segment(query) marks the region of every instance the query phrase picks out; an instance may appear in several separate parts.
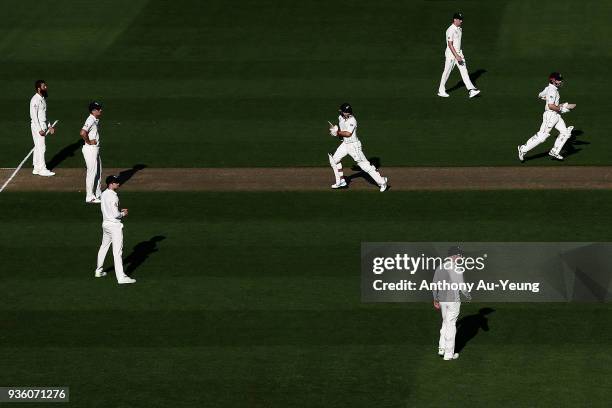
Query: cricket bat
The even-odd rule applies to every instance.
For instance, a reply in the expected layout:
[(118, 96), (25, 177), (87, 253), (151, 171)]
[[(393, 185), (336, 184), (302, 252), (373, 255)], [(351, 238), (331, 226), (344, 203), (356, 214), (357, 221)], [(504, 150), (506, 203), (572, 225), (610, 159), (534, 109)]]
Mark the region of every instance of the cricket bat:
[(52, 125), (50, 122), (47, 130), (45, 133), (45, 137), (46, 136), (48, 135), (50, 131), (49, 132), (49, 128), (54, 128), (59, 121), (60, 120), (55, 120)]

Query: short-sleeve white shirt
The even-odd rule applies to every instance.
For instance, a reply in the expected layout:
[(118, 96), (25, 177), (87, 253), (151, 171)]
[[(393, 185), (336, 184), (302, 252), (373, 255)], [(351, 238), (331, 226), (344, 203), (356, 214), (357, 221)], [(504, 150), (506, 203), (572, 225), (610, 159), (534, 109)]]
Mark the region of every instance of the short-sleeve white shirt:
[(83, 125), (82, 129), (88, 132), (88, 136), (89, 140), (94, 140), (97, 142), (96, 145), (100, 145), (99, 136), (100, 138), (99, 129), (99, 120), (95, 116), (90, 114)]
[(353, 136), (343, 138), (343, 143), (350, 143), (358, 141), (357, 134), (357, 122), (354, 116), (349, 116), (346, 120), (341, 114), (338, 119), (339, 123), (338, 127), (340, 131), (344, 131), (351, 132)]

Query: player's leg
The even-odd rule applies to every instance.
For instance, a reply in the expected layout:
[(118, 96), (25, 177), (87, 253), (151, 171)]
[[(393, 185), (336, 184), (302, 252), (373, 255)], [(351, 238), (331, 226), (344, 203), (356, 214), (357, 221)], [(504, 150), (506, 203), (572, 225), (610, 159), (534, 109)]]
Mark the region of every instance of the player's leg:
[(98, 252), (97, 259), (97, 264), (95, 274), (96, 277), (101, 277), (105, 275), (103, 271), (103, 264), (112, 240), (111, 234), (109, 230), (103, 226), (102, 228), (103, 232), (102, 242)]
[(438, 354), (440, 355), (444, 355), (444, 353), (446, 346), (445, 340), (446, 332), (446, 320), (445, 316), (446, 316), (447, 309), (443, 302), (441, 302), (440, 305), (440, 309), (442, 317), (442, 322), (440, 332), (439, 342), (438, 349)]
[(97, 150), (88, 145), (84, 145), (82, 150), (86, 165), (87, 169), (86, 178), (86, 202), (90, 202), (96, 198), (95, 193), (95, 180), (97, 169)]
[(463, 81), (468, 91), (475, 90), (476, 88), (473, 84), (469, 76), (469, 75), (466, 62), (464, 58), (463, 62), (463, 66), (458, 64), (458, 68), (461, 75)]
[(39, 145), (38, 139), (39, 135), (37, 131), (32, 126), (31, 130), (32, 132), (33, 146), (34, 144), (32, 160), (33, 166), (33, 174), (38, 174), (40, 171)]
[(386, 179), (380, 175), (380, 174), (372, 164), (366, 159), (365, 155), (362, 150), (361, 142), (357, 142), (349, 144), (348, 149), (349, 153), (354, 160), (361, 169), (369, 175), (380, 186), (386, 185)]
[(571, 133), (573, 129), (573, 126), (566, 127), (566, 125), (563, 118), (559, 117), (559, 119), (554, 127), (559, 131), (559, 135), (555, 141), (553, 148), (549, 151), (550, 155), (556, 158), (563, 158), (560, 155), (561, 150), (567, 141), (571, 137)]
[(543, 116), (543, 121), (539, 131), (533, 136), (523, 145), (519, 146), (519, 151), (524, 154), (528, 152), (537, 146), (545, 141), (549, 136), (552, 129), (556, 124), (558, 119), (559, 119), (558, 115), (551, 112), (545, 112)]
[(102, 171), (101, 158), (99, 152), (99, 148), (98, 150), (97, 148), (98, 152), (96, 160), (96, 174), (94, 180), (94, 186), (95, 184), (94, 193), (96, 199), (101, 199), (101, 183)]
[(344, 180), (344, 176), (341, 161), (348, 153), (345, 143), (341, 143), (338, 147), (333, 155), (328, 154), (330, 165), (334, 173), (336, 183), (331, 187), (334, 188), (346, 187), (346, 181)]
[(451, 359), (455, 358), (454, 347), (455, 349), (456, 323), (459, 315), (460, 309), (460, 302), (448, 302), (447, 305), (448, 309), (446, 315), (446, 323), (445, 346), (445, 350), (444, 359)]
[(110, 229), (112, 239), (112, 243), (114, 263), (114, 267), (117, 281), (120, 282), (128, 278), (124, 273), (122, 257), (123, 243), (123, 225), (119, 223), (114, 223)]
[(455, 65), (455, 59), (453, 58), (446, 57), (445, 59), (445, 63), (443, 72), (441, 78), (438, 93), (441, 96), (447, 95), (445, 88), (446, 83)]

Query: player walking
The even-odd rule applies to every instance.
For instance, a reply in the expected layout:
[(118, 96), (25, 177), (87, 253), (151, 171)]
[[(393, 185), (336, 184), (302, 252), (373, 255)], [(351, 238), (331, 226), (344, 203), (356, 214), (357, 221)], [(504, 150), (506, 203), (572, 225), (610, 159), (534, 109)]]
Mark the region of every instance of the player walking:
[(36, 80), (35, 87), (36, 92), (31, 99), (30, 104), (31, 130), (34, 144), (33, 159), (33, 169), (32, 174), (47, 177), (56, 175), (55, 173), (47, 169), (45, 160), (46, 142), (46, 134), (54, 134), (55, 130), (53, 127), (48, 127), (47, 123), (46, 112), (47, 107), (46, 100), (48, 93), (48, 88), (45, 80)]
[[(458, 358), (459, 354), (454, 352), (455, 347), (456, 323), (459, 315), (461, 302), (459, 290), (433, 290), (433, 306), (442, 312), (442, 324), (440, 332), (438, 351), (438, 355), (443, 356), (445, 360), (453, 360)], [(445, 268), (446, 262), (440, 268), (435, 271), (433, 282), (441, 282), (456, 283), (460, 284), (464, 282), (462, 273), (457, 273), (454, 261), (464, 256), (461, 248), (455, 246), (448, 249), (448, 255), (453, 261), (453, 266), (450, 268)], [(467, 300), (471, 300), (471, 296), (469, 292), (462, 291)]]
[(356, 119), (353, 115), (353, 111), (350, 103), (343, 103), (339, 109), (338, 125), (332, 125), (330, 122), (330, 135), (341, 138), (342, 142), (333, 155), (328, 154), (330, 164), (334, 172), (336, 183), (331, 186), (333, 189), (344, 188), (348, 186), (344, 178), (341, 161), (346, 155), (350, 155), (361, 169), (369, 175), (379, 186), (381, 192), (387, 191), (388, 186), (386, 177), (382, 177), (376, 169), (366, 158), (362, 150), (362, 146), (357, 136), (357, 123)]
[(543, 142), (548, 138), (553, 127), (560, 131), (553, 147), (549, 152), (549, 156), (562, 161), (564, 157), (559, 154), (564, 145), (571, 135), (574, 126), (566, 127), (565, 123), (560, 114), (567, 113), (577, 105), (567, 103), (559, 104), (560, 96), (558, 89), (563, 85), (563, 77), (559, 72), (554, 72), (549, 75), (549, 84), (543, 91), (539, 93), (538, 97), (545, 101), (545, 110), (543, 116), (543, 121), (539, 131), (524, 144), (517, 147), (519, 160), (523, 163), (525, 154)]
[(101, 192), (100, 181), (102, 173), (100, 153), (99, 152), (100, 146), (99, 119), (102, 114), (102, 105), (96, 101), (89, 104), (89, 110), (90, 114), (86, 120), (80, 132), (80, 136), (84, 139), (84, 144), (82, 151), (85, 161), (87, 169), (86, 180), (86, 197), (85, 201), (88, 203), (100, 203)]
[(122, 260), (123, 238), (123, 228), (122, 219), (128, 215), (128, 209), (120, 209), (118, 196), (116, 192), (120, 185), (119, 179), (115, 176), (111, 175), (106, 178), (107, 189), (102, 193), (101, 206), (101, 210), (103, 218), (102, 228), (103, 232), (102, 242), (97, 257), (97, 267), (95, 273), (95, 277), (102, 277), (107, 275), (103, 270), (103, 264), (110, 245), (112, 244), (113, 249), (114, 267), (117, 280), (119, 284), (136, 283), (135, 279), (131, 278), (124, 273)]
[(453, 15), (453, 22), (446, 31), (445, 67), (441, 79), (439, 87), (438, 96), (446, 98), (450, 96), (446, 91), (445, 86), (450, 74), (456, 65), (457, 65), (464, 83), (467, 89), (469, 97), (472, 98), (481, 92), (473, 84), (469, 76), (464, 55), (461, 48), (462, 34), (463, 13), (458, 12)]

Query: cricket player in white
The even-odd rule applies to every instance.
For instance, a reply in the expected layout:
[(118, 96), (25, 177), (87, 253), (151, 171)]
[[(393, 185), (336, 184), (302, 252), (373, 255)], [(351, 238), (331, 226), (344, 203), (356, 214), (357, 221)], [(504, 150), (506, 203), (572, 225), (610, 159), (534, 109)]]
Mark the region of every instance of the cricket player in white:
[(559, 133), (553, 147), (549, 152), (550, 156), (558, 160), (563, 160), (563, 156), (560, 155), (561, 150), (571, 135), (574, 126), (567, 127), (561, 115), (568, 112), (577, 105), (567, 103), (559, 104), (560, 96), (558, 89), (563, 85), (563, 77), (559, 72), (554, 72), (549, 75), (549, 84), (543, 91), (539, 93), (538, 97), (545, 101), (545, 110), (543, 116), (543, 121), (539, 131), (524, 144), (517, 147), (519, 160), (523, 163), (525, 154), (543, 142), (548, 138), (553, 127), (557, 129)]
[(442, 75), (439, 87), (438, 96), (446, 98), (450, 96), (446, 91), (446, 83), (453, 69), (457, 65), (464, 83), (468, 91), (469, 98), (472, 98), (481, 92), (473, 84), (469, 76), (465, 59), (461, 46), (462, 36), (462, 30), (461, 26), (463, 22), (463, 14), (459, 12), (454, 14), (453, 18), (453, 22), (446, 31), (445, 36), (446, 40), (445, 61), (445, 66)]
[[(442, 320), (438, 348), (438, 355), (443, 356), (445, 360), (453, 360), (458, 358), (459, 354), (454, 352), (455, 347), (456, 323), (459, 315), (461, 302), (459, 290), (434, 290), (433, 293), (434, 300), (433, 305), (436, 309), (441, 310)], [(456, 267), (453, 263), (453, 267), (448, 269), (443, 266), (435, 271), (433, 282), (464, 283), (463, 274), (456, 271)], [(462, 251), (459, 247), (451, 247), (448, 252), (448, 256), (454, 261), (463, 256)], [(462, 291), (467, 300), (471, 300), (470, 292)]]
[(102, 114), (102, 106), (97, 102), (93, 102), (89, 104), (89, 110), (90, 114), (86, 120), (80, 132), (80, 136), (84, 139), (84, 144), (82, 151), (85, 161), (87, 169), (86, 180), (86, 197), (85, 201), (88, 203), (100, 203), (101, 191), (100, 182), (102, 171), (100, 153), (100, 143), (99, 120)]
[(124, 273), (122, 260), (123, 238), (123, 228), (122, 219), (128, 215), (128, 209), (120, 209), (118, 196), (116, 192), (120, 185), (119, 180), (116, 176), (107, 176), (106, 182), (108, 187), (102, 195), (101, 204), (101, 210), (103, 218), (102, 228), (103, 232), (102, 242), (97, 257), (97, 267), (95, 273), (95, 277), (102, 277), (107, 274), (103, 270), (104, 261), (110, 245), (112, 244), (113, 249), (114, 267), (117, 280), (119, 284), (136, 283), (135, 279), (131, 278)]
[(48, 127), (46, 113), (47, 106), (46, 101), (48, 94), (48, 88), (45, 80), (37, 80), (35, 83), (36, 94), (31, 98), (30, 105), (31, 131), (34, 144), (33, 157), (33, 169), (32, 174), (47, 177), (56, 175), (55, 173), (47, 169), (45, 160), (46, 142), (46, 134), (54, 134), (55, 130), (53, 127)]
[(357, 136), (357, 122), (353, 114), (351, 104), (345, 103), (341, 105), (339, 110), (338, 125), (330, 125), (329, 131), (332, 136), (341, 138), (342, 142), (333, 155), (328, 154), (330, 164), (334, 173), (336, 183), (331, 186), (333, 189), (346, 188), (347, 184), (344, 178), (341, 161), (346, 155), (350, 155), (361, 169), (371, 177), (378, 185), (381, 192), (387, 191), (388, 186), (386, 177), (382, 177), (376, 169), (366, 158), (362, 150), (362, 146)]

